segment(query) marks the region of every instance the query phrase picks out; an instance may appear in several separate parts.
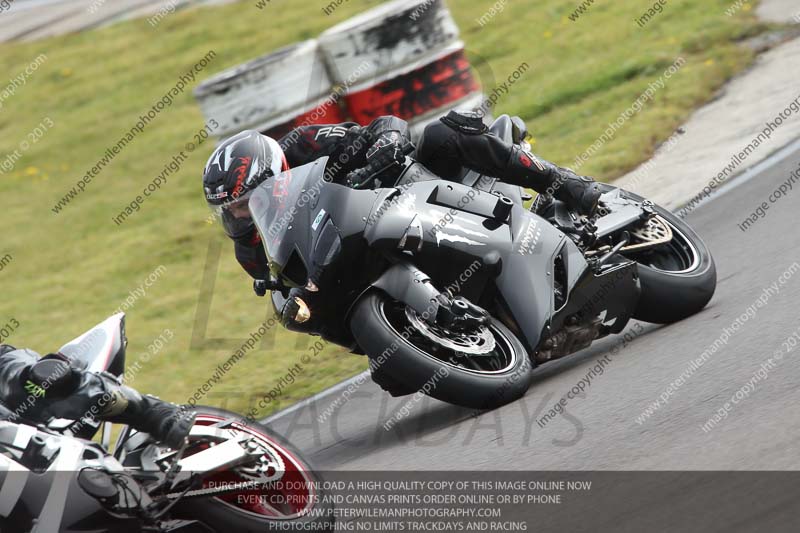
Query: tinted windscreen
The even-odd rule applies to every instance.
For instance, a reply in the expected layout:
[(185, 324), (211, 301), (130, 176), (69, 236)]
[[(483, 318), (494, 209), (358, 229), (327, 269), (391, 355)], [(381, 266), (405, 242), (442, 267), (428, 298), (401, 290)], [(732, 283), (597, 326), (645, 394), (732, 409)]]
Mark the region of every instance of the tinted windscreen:
[(268, 259), (273, 265), (281, 269), (285, 267), (293, 253), (305, 261), (310, 245), (310, 213), (322, 189), (325, 166), (327, 162), (327, 157), (303, 166), (289, 170), (264, 182), (254, 192), (249, 203), (250, 212), (263, 241)]

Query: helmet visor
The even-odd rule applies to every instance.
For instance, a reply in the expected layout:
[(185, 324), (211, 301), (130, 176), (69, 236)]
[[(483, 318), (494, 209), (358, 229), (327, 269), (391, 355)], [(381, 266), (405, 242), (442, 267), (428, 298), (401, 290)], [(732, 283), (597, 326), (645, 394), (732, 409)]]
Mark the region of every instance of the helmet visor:
[(235, 199), (220, 205), (209, 205), (215, 217), (220, 220), (226, 234), (233, 239), (239, 239), (247, 236), (254, 228), (254, 223), (250, 213), (248, 204), (253, 191), (251, 190), (243, 195)]

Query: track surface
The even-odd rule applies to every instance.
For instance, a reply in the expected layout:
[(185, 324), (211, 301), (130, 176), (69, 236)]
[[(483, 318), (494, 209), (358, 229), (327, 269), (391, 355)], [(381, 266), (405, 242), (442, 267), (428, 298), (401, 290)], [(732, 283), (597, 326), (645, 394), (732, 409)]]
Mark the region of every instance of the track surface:
[(225, 3), (233, 0), (181, 0), (170, 2), (163, 0), (13, 0), (7, 10), (0, 13), (0, 42), (18, 40), (33, 40), (62, 34), (82, 31), (110, 24), (126, 19), (153, 15), (163, 9), (168, 13), (170, 9), (181, 8), (191, 4), (201, 5)]
[[(714, 252), (718, 270), (718, 289), (708, 308), (693, 318), (667, 327), (633, 323), (627, 331), (640, 333), (622, 349), (619, 337), (605, 340), (580, 353), (538, 368), (533, 386), (522, 400), (473, 419), (469, 411), (426, 398), (413, 406), (409, 415), (388, 432), (382, 426), (410, 397), (392, 399), (368, 380), (322, 424), (316, 420), (343, 392), (333, 390), (267, 421), (300, 448), (322, 470), (614, 470), (800, 470), (800, 409), (800, 348), (788, 354), (761, 379), (752, 381), (759, 369), (800, 326), (800, 268), (742, 326), (641, 425), (636, 419), (710, 346), (795, 262), (800, 263), (800, 232), (797, 225), (800, 182), (745, 233), (736, 227), (798, 168), (800, 146), (762, 163), (749, 180), (740, 180), (687, 218)], [(640, 483), (644, 492), (650, 484), (676, 490), (670, 505), (699, 505), (693, 530), (750, 530), (754, 523), (771, 522), (772, 530), (789, 530), (797, 500), (787, 494), (758, 509), (749, 505), (751, 496), (765, 496), (765, 490), (755, 489), (746, 477), (723, 488), (695, 478), (676, 485), (669, 478)], [(603, 375), (594, 378), (584, 396), (569, 400), (566, 416), (558, 416), (542, 428), (535, 421), (572, 388), (607, 354), (611, 360)], [(593, 492), (598, 498), (548, 524), (576, 529), (599, 516), (593, 515), (612, 495)], [(753, 390), (731, 409), (726, 419), (706, 433), (700, 428), (749, 381)], [(647, 509), (648, 520), (667, 511), (663, 500), (647, 501), (645, 496), (638, 509)], [(702, 510), (722, 501), (736, 510), (710, 514)], [(639, 514), (614, 517), (615, 531)], [(736, 495), (747, 497), (747, 506)]]

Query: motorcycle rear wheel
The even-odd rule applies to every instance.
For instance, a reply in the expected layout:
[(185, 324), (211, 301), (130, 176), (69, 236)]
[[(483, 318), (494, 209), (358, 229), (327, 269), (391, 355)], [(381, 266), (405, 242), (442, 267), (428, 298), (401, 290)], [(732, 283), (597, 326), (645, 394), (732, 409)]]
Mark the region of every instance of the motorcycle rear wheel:
[[(653, 205), (657, 214), (671, 228), (673, 235), (672, 241), (647, 251), (622, 254), (628, 258), (637, 262), (641, 285), (641, 297), (633, 318), (651, 323), (664, 324), (674, 323), (689, 317), (699, 312), (709, 303), (715, 292), (717, 279), (715, 263), (708, 247), (692, 228), (682, 219), (658, 205)], [(625, 196), (637, 201), (644, 201), (644, 198), (628, 191), (624, 191)]]

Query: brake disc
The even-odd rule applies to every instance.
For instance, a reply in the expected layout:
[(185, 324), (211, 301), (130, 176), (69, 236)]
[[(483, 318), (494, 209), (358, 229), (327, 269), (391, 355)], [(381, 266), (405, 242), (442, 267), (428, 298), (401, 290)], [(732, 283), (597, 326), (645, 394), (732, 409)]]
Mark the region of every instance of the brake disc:
[(454, 332), (437, 325), (432, 325), (425, 321), (410, 307), (406, 307), (405, 314), (410, 324), (421, 334), (438, 345), (455, 352), (470, 355), (485, 355), (493, 352), (496, 346), (495, 338), (488, 326), (481, 326), (473, 332)]
[[(625, 252), (638, 251), (670, 242), (673, 238), (673, 231), (670, 225), (660, 216), (657, 215), (647, 220), (642, 226), (630, 231), (632, 238), (639, 242), (627, 245), (621, 248), (620, 252)], [(591, 256), (608, 251), (611, 247), (606, 245), (597, 249), (587, 252), (586, 256)]]
[(673, 236), (672, 228), (669, 225), (663, 218), (657, 215), (651, 218), (641, 227), (631, 231), (631, 235), (641, 241), (641, 243), (627, 246), (622, 248), (623, 252), (647, 246), (653, 246), (666, 243), (672, 240)]

